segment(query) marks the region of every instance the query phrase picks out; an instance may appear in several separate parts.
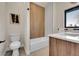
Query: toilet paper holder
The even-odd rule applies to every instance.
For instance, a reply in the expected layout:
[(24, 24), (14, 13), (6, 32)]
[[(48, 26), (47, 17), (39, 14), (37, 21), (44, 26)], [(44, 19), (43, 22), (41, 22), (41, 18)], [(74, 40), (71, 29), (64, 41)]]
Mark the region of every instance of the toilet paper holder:
[(6, 41), (4, 40), (5, 41), (0, 41), (0, 43), (4, 43)]

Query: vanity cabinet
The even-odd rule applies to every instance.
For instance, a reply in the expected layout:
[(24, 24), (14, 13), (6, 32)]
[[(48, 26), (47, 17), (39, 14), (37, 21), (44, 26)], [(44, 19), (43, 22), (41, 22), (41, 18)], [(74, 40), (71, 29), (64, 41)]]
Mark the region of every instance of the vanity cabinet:
[(49, 55), (52, 56), (79, 56), (79, 43), (76, 43), (68, 41), (63, 40), (58, 38), (50, 37), (49, 40)]

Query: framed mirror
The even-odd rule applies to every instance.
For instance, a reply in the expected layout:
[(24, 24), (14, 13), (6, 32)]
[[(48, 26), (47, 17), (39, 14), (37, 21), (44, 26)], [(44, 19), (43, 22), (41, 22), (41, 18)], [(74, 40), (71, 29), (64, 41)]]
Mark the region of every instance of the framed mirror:
[(65, 28), (79, 28), (79, 6), (75, 6), (75, 7), (65, 10), (65, 23), (64, 21), (65, 25)]

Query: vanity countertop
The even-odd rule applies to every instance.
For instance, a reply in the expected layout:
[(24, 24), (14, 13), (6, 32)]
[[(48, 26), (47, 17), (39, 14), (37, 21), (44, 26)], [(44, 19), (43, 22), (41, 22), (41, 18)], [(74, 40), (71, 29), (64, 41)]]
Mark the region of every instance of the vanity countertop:
[(67, 32), (63, 32), (61, 33), (51, 34), (47, 36), (57, 38), (59, 39), (68, 41), (76, 43), (79, 43), (79, 33), (75, 33)]

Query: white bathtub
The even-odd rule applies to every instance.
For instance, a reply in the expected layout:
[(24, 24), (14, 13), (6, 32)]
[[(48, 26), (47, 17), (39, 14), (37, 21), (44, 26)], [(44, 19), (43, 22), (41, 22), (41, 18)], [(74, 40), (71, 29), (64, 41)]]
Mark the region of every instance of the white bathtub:
[(39, 38), (31, 39), (31, 52), (33, 52), (45, 47), (47, 47), (49, 44), (49, 37), (41, 37)]

